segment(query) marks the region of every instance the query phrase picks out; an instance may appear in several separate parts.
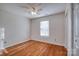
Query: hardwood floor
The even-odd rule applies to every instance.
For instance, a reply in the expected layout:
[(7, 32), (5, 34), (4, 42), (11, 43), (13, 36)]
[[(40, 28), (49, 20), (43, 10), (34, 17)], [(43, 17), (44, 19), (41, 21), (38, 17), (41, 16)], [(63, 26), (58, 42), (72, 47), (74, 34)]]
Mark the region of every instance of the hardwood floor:
[(62, 46), (55, 45), (42, 42), (31, 40), (28, 41), (17, 45), (16, 45), (12, 47), (7, 48), (8, 53), (4, 55), (9, 56), (66, 56), (67, 54), (67, 52), (66, 48), (65, 48)]

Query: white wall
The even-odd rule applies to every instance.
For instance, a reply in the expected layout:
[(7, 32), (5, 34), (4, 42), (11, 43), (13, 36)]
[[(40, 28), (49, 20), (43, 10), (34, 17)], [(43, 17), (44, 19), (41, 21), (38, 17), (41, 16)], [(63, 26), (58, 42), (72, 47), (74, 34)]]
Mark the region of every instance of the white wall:
[[(35, 40), (42, 41), (50, 43), (64, 46), (65, 44), (65, 18), (64, 20), (65, 16), (64, 12), (62, 13), (60, 13), (49, 16), (39, 18), (33, 19), (32, 20), (31, 28), (32, 26), (31, 31), (31, 39)], [(50, 27), (49, 25), (50, 29), (49, 27), (50, 32), (50, 36), (48, 38), (42, 37), (40, 35), (40, 21), (44, 21), (42, 20), (49, 20), (49, 23)]]
[(29, 28), (30, 24), (30, 20), (25, 17), (13, 14), (6, 11), (0, 10), (0, 27), (4, 27), (5, 29), (5, 37), (4, 41), (6, 41), (5, 46), (6, 47), (7, 47), (20, 43), (28, 40), (30, 31), (29, 32), (30, 26)]

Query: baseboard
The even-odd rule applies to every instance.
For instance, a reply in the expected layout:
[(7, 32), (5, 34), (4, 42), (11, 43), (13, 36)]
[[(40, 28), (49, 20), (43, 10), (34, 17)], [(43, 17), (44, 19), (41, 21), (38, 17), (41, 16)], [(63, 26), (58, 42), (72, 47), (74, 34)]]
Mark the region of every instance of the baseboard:
[(45, 40), (46, 41), (42, 40), (40, 40), (30, 39), (33, 40), (41, 42), (44, 42), (50, 44), (61, 46), (63, 46), (65, 49), (65, 47), (66, 46), (57, 44), (50, 42), (49, 42)]
[(10, 47), (15, 46), (19, 44), (21, 44), (30, 40), (28, 38), (27, 40), (15, 43), (5, 47), (5, 49)]

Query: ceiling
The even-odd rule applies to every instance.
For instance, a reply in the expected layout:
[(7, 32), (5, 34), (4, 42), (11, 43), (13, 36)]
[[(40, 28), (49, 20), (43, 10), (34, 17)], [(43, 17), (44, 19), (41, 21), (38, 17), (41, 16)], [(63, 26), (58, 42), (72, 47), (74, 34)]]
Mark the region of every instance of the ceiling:
[(65, 8), (66, 4), (64, 3), (42, 3), (40, 4), (40, 8), (43, 10), (39, 11), (39, 14), (35, 15), (33, 15), (27, 12), (28, 11), (24, 8), (21, 7), (23, 6), (27, 6), (27, 3), (11, 3), (7, 4), (9, 3), (3, 3), (5, 4), (0, 4), (0, 9), (13, 13), (19, 15), (24, 16), (30, 18), (34, 18), (41, 17), (53, 14), (59, 13), (65, 11)]

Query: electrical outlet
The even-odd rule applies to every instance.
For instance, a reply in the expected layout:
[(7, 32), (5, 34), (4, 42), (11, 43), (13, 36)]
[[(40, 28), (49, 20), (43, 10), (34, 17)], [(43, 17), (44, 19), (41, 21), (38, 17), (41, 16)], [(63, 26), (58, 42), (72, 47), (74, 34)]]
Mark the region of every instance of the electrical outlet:
[(56, 42), (56, 37), (55, 40)]
[(77, 40), (74, 41), (77, 43)]
[(8, 43), (6, 41), (3, 43)]

